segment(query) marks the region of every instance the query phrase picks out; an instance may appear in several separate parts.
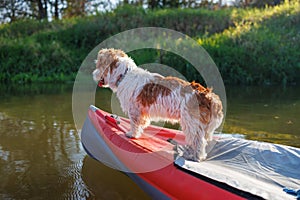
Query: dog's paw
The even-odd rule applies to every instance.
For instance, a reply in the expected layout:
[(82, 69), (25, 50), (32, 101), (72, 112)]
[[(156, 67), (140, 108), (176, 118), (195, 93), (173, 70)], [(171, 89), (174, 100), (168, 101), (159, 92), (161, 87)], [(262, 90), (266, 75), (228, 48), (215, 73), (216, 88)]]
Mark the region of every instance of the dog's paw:
[(134, 134), (130, 131), (130, 132), (125, 133), (125, 136), (129, 138), (138, 138), (142, 135)]
[(195, 161), (200, 162), (206, 160), (207, 156), (207, 155), (208, 154), (205, 153), (201, 154), (196, 157), (195, 156)]
[(176, 150), (178, 155), (181, 156), (187, 160), (195, 161), (196, 162), (200, 162), (206, 159), (207, 154), (205, 153), (195, 152), (190, 146), (186, 145), (177, 145), (177, 149)]
[(125, 136), (129, 138), (133, 138), (133, 133), (132, 132), (128, 132), (124, 134), (126, 135)]

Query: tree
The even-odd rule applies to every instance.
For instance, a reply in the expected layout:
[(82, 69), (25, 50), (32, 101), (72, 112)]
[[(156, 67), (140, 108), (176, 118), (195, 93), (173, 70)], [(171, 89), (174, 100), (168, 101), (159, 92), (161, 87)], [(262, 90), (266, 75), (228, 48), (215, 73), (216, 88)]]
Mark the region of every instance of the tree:
[(52, 0), (54, 1), (49, 0), (49, 3), (51, 7), (51, 9), (50, 9), (52, 13), (52, 17), (56, 20), (60, 19), (59, 18), (59, 12), (60, 14), (59, 5), (59, 0)]
[[(91, 15), (92, 15), (109, 10), (109, 11), (114, 9), (121, 3), (120, 1), (110, 0), (87, 0), (85, 4), (85, 13)], [(125, 0), (123, 3), (124, 4), (126, 4)], [(129, 3), (128, 0), (127, 2)]]
[(1, 0), (0, 3), (0, 18), (1, 22), (13, 22), (19, 19), (21, 19), (31, 16), (30, 6), (29, 6), (27, 1), (15, 0)]
[(38, 7), (38, 16), (37, 18), (41, 20), (42, 19), (47, 19), (48, 16), (47, 11), (48, 6), (47, 5), (47, 0), (33, 0), (33, 2), (36, 2)]
[(66, 10), (65, 8), (63, 12), (63, 17), (67, 17), (65, 18), (76, 16), (84, 16), (86, 13), (85, 7), (86, 7), (87, 0), (66, 0), (67, 4)]
[(232, 3), (234, 3), (234, 6), (239, 7), (263, 7), (267, 5), (272, 6), (274, 6), (279, 4), (284, 1), (282, 0), (236, 0)]
[(175, 0), (148, 0), (147, 3), (148, 8), (152, 9), (159, 8), (177, 8), (181, 6), (185, 3), (187, 2), (187, 0), (183, 1)]
[(52, 19), (57, 20), (62, 18), (63, 11), (67, 8), (67, 2), (64, 0), (48, 0), (49, 6), (50, 4), (50, 9), (48, 9), (48, 11), (51, 15)]

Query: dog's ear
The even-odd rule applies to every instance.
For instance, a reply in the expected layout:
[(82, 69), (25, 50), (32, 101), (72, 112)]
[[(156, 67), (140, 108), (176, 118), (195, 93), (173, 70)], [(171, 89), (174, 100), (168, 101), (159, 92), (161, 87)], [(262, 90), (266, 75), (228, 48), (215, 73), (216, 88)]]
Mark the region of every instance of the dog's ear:
[(95, 82), (99, 82), (101, 78), (101, 73), (99, 69), (96, 69), (94, 70), (92, 76), (93, 74), (93, 79)]
[(127, 64), (119, 61), (119, 59), (117, 62), (113, 62), (111, 66), (110, 67), (109, 80), (109, 84), (112, 89), (114, 89), (111, 87), (117, 87), (117, 83), (121, 76), (122, 77), (125, 73), (125, 72), (127, 69)]

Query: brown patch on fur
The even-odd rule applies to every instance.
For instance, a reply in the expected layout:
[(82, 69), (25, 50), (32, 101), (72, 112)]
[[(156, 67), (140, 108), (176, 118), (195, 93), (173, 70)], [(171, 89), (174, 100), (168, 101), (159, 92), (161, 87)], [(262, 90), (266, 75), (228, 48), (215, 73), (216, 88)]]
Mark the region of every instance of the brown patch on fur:
[(139, 95), (137, 97), (137, 102), (141, 103), (144, 107), (148, 107), (156, 102), (158, 96), (168, 96), (171, 92), (177, 88), (182, 88), (180, 93), (182, 97), (186, 94), (195, 91), (195, 95), (197, 99), (200, 115), (200, 119), (202, 123), (209, 123), (211, 115), (210, 114), (210, 107), (211, 97), (206, 96), (208, 95), (206, 94), (211, 93), (211, 89), (203, 87), (201, 84), (194, 82), (194, 81), (190, 83), (176, 77), (166, 77), (162, 78), (158, 76), (155, 81), (151, 83), (145, 84)]
[(98, 53), (97, 59), (96, 68), (100, 70), (101, 76), (104, 77), (105, 77), (110, 69), (110, 73), (111, 72), (117, 67), (118, 57), (129, 57), (122, 50), (116, 49), (110, 48), (112, 49), (101, 49)]
[[(145, 84), (139, 95), (137, 97), (137, 102), (141, 103), (143, 107), (148, 107), (155, 103), (159, 96), (168, 96), (173, 90), (177, 88), (182, 88), (180, 93), (182, 97), (188, 93), (194, 92), (197, 102), (192, 103), (188, 106), (194, 107), (192, 106), (197, 106), (199, 110), (199, 120), (204, 124), (208, 124), (210, 121), (212, 116), (211, 109), (211, 103), (213, 94), (211, 88), (206, 88), (200, 84), (195, 82), (194, 81), (190, 83), (181, 79), (174, 77), (167, 77), (163, 78), (157, 77), (156, 81), (151, 83)], [(192, 111), (196, 108), (191, 108)]]
[(110, 71), (111, 74), (115, 68), (116, 70), (117, 66), (117, 62), (119, 61), (117, 57), (116, 59), (112, 61), (113, 62), (109, 65)]
[(169, 96), (172, 91), (173, 90), (179, 87), (182, 88), (189, 86), (189, 83), (183, 80), (176, 77), (170, 77), (172, 76), (167, 77), (163, 77), (157, 76), (155, 82), (149, 83), (144, 85), (144, 86), (137, 98), (137, 101), (141, 103), (144, 107), (149, 106), (155, 103), (159, 95), (160, 96)]
[(167, 96), (171, 93), (171, 89), (168, 88), (161, 84), (157, 83), (147, 83), (149, 84), (145, 84), (139, 95), (137, 97), (137, 101), (143, 105), (145, 107), (147, 107), (151, 105), (156, 102), (158, 96)]
[(198, 102), (200, 115), (200, 121), (203, 123), (207, 124), (210, 122), (211, 118), (211, 100), (212, 102), (211, 94), (211, 90), (210, 88), (206, 88), (200, 84), (193, 81), (193, 82), (190, 83), (190, 85), (196, 93), (196, 97)]
[(206, 94), (212, 91), (211, 90), (210, 88), (206, 88), (199, 83), (197, 83), (194, 81), (190, 83), (190, 86), (195, 90), (201, 93), (205, 93)]

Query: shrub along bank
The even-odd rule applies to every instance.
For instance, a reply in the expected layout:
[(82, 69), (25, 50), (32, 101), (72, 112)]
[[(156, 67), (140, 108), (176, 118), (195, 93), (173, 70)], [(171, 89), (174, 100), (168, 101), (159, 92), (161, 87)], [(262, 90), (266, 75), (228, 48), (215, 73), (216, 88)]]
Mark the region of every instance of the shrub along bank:
[[(126, 30), (138, 27), (163, 27), (179, 31), (190, 36), (199, 42), (208, 52), (217, 65), (226, 84), (241, 84), (245, 85), (264, 84), (280, 84), (284, 85), (300, 83), (300, 4), (296, 1), (287, 1), (283, 5), (261, 9), (254, 8), (244, 9), (230, 8), (218, 10), (192, 9), (184, 9), (146, 10), (136, 7), (120, 7), (112, 12), (103, 13), (96, 16), (66, 19), (52, 22), (26, 21), (21, 21), (0, 26), (0, 82), (4, 83), (11, 82), (56, 82), (73, 81), (82, 62), (89, 52), (98, 44), (110, 36)], [(144, 50), (140, 52), (132, 52), (131, 56), (140, 64), (152, 62), (160, 62), (173, 67), (190, 80), (201, 80), (200, 75), (195, 75), (192, 67), (181, 58), (176, 58), (170, 53), (153, 50)]]

